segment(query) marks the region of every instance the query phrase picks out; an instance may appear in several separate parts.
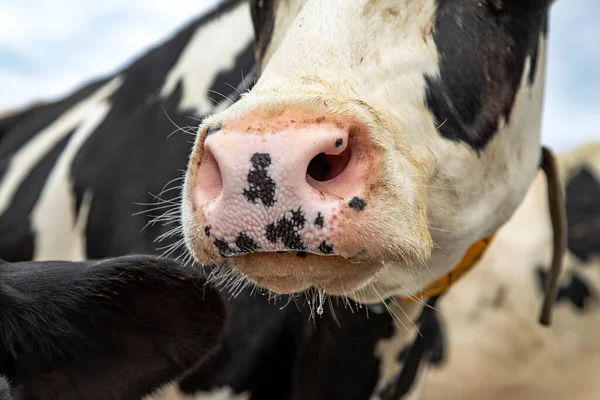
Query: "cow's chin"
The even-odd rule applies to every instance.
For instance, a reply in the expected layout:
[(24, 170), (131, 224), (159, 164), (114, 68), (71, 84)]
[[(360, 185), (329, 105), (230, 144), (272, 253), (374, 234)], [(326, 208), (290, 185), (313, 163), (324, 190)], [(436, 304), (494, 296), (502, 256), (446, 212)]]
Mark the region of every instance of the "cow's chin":
[(340, 256), (321, 256), (308, 253), (300, 257), (295, 253), (275, 253), (257, 253), (233, 257), (227, 259), (233, 268), (242, 273), (245, 277), (259, 286), (279, 294), (287, 294), (298, 293), (312, 287), (324, 290), (329, 294), (343, 296), (349, 295), (358, 289), (371, 279), (378, 271), (381, 264), (370, 262), (353, 263)]

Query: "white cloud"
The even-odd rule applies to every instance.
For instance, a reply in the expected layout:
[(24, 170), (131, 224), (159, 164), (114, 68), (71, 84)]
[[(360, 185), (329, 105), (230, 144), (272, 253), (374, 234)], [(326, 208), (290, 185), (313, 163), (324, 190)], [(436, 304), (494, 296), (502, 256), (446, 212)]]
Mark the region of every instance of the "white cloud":
[[(0, 109), (16, 107), (40, 98), (51, 99), (65, 94), (91, 78), (105, 75), (121, 67), (155, 44), (177, 31), (181, 26), (216, 4), (219, 0), (105, 0), (99, 1), (77, 0), (1, 0), (0, 5)], [(600, 13), (600, 4), (586, 0), (560, 0), (553, 7), (550, 25), (547, 86), (543, 125), (543, 142), (557, 148), (568, 148), (585, 140), (600, 139), (600, 59), (600, 28), (595, 19)]]

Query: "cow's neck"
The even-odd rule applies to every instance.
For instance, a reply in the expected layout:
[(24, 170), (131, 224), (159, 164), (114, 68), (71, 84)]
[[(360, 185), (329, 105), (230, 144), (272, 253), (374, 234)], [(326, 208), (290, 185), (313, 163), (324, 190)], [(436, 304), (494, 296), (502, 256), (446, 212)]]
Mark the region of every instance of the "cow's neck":
[(452, 271), (428, 285), (417, 295), (406, 297), (390, 297), (379, 303), (367, 306), (370, 311), (376, 314), (390, 313), (395, 323), (395, 333), (390, 337), (379, 341), (375, 348), (375, 355), (379, 360), (380, 364), (378, 380), (372, 398), (384, 399), (399, 399), (418, 394), (421, 390), (426, 370), (434, 358), (435, 344), (442, 339), (441, 329), (437, 315), (436, 304), (439, 298), (461, 277), (476, 265), (488, 247), (494, 235), (492, 235), (473, 244)]

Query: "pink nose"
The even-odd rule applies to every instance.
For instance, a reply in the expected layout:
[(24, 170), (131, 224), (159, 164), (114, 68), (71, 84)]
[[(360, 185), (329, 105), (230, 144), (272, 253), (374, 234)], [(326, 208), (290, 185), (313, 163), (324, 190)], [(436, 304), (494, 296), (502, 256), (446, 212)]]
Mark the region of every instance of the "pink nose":
[(257, 252), (284, 251), (309, 252), (319, 254), (337, 254), (335, 244), (340, 224), (340, 211), (348, 207), (359, 213), (366, 205), (360, 196), (362, 177), (366, 168), (360, 130), (349, 125), (319, 122), (297, 124), (290, 120), (265, 123), (243, 129), (235, 124), (215, 132), (209, 129), (201, 158), (195, 192), (194, 205), (205, 225), (205, 232), (223, 257)]

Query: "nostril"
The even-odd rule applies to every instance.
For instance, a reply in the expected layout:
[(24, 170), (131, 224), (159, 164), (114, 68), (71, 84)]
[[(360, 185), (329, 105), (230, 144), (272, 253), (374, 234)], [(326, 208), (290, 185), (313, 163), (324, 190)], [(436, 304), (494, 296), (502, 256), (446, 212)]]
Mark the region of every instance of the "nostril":
[(340, 155), (320, 153), (311, 160), (308, 166), (307, 175), (313, 179), (320, 182), (325, 182), (333, 179), (340, 175), (345, 169), (349, 163), (351, 154), (349, 145)]
[(207, 146), (205, 149), (205, 153), (198, 169), (198, 179), (199, 179), (197, 195), (197, 200), (201, 203), (206, 203), (211, 201), (218, 197), (222, 191), (223, 185), (221, 173), (218, 162)]

